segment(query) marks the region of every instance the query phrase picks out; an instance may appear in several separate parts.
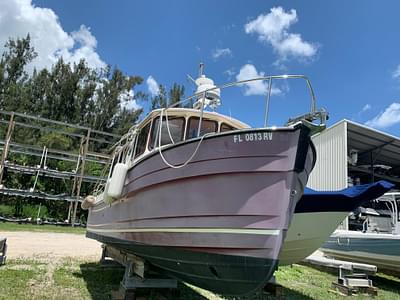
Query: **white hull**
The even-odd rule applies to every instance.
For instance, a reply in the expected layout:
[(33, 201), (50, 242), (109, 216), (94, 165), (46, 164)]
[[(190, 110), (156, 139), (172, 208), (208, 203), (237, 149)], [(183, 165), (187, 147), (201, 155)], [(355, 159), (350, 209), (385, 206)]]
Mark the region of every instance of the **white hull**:
[(295, 213), (285, 239), (279, 258), (279, 265), (281, 266), (288, 265), (299, 262), (310, 255), (320, 247), (329, 237), (332, 233), (348, 214), (347, 212), (314, 212), (310, 213)]

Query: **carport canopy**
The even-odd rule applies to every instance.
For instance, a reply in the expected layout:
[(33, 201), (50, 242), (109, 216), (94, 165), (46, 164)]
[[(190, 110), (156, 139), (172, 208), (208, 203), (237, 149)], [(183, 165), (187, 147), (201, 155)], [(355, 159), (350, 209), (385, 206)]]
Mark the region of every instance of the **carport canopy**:
[(357, 153), (357, 160), (354, 164), (349, 163), (349, 175), (358, 176), (362, 179), (362, 183), (373, 182), (382, 179), (390, 181), (396, 184), (398, 189), (400, 186), (400, 138), (352, 121), (347, 120), (343, 120), (339, 122), (347, 122), (347, 142), (348, 156), (351, 153)]

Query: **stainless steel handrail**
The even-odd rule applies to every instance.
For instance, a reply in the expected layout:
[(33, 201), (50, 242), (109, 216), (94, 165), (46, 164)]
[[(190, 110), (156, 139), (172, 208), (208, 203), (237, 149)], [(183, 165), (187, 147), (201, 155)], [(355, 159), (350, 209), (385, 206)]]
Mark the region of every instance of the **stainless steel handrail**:
[[(170, 105), (163, 110), (166, 110), (183, 105), (194, 99), (201, 99), (200, 116), (197, 133), (197, 137), (199, 137), (201, 133), (201, 126), (203, 119), (203, 114), (205, 107), (205, 101), (207, 97), (207, 93), (216, 90), (220, 90), (235, 86), (240, 86), (249, 83), (259, 81), (268, 81), (268, 87), (265, 104), (264, 128), (267, 126), (269, 110), (269, 104), (271, 96), (273, 80), (300, 79), (305, 79), (310, 95), (311, 103), (310, 112), (306, 114), (289, 120), (289, 124), (294, 123), (301, 120), (305, 120), (311, 122), (317, 119), (320, 119), (320, 124), (324, 125), (327, 117), (326, 111), (322, 109), (317, 112), (316, 105), (316, 97), (311, 83), (307, 76), (303, 75), (297, 75), (293, 74), (289, 75), (272, 75), (237, 81), (213, 87), (190, 96), (180, 101)], [(132, 147), (134, 148), (127, 151), (129, 157), (133, 156), (135, 155), (137, 143), (138, 125), (134, 125), (127, 134), (123, 135), (119, 141), (112, 147), (117, 151), (114, 151), (114, 156), (127, 147)], [(121, 147), (117, 150), (115, 147), (117, 146)], [(161, 135), (161, 129), (159, 133)]]
[[(236, 86), (245, 85), (243, 84), (259, 81), (268, 81), (268, 87), (264, 120), (264, 127), (267, 127), (269, 108), (269, 104), (271, 96), (272, 86), (273, 80), (300, 79), (305, 79), (310, 95), (311, 103), (310, 108), (310, 112), (308, 113), (288, 120), (288, 123), (294, 123), (300, 120), (304, 120), (313, 121), (319, 119), (321, 124), (325, 124), (328, 116), (327, 112), (323, 109), (317, 111), (316, 104), (316, 99), (314, 91), (311, 82), (308, 77), (304, 75), (290, 74), (286, 74), (282, 75), (271, 75), (249, 79), (233, 82), (213, 87), (206, 90), (192, 95), (180, 101), (170, 105), (165, 109), (177, 107), (181, 105), (185, 104), (194, 99), (202, 99), (201, 113), (204, 109), (206, 94), (211, 91), (220, 89), (221, 90), (229, 87)], [(199, 122), (199, 129), (201, 125), (201, 122)], [(198, 130), (198, 134), (201, 132)]]

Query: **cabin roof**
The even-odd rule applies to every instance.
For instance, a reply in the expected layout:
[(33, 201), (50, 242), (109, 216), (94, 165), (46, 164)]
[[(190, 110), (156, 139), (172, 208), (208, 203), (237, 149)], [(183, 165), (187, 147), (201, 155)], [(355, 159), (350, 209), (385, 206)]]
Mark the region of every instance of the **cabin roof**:
[[(204, 110), (203, 113), (203, 117), (207, 119), (212, 119), (218, 121), (225, 122), (233, 125), (238, 128), (249, 128), (249, 125), (234, 118), (215, 112)], [(174, 116), (199, 116), (201, 110), (190, 108), (169, 108), (166, 110), (169, 117)], [(159, 115), (163, 109), (159, 108), (161, 109), (156, 109), (150, 112), (144, 119), (140, 124), (139, 127), (142, 127), (149, 120)]]

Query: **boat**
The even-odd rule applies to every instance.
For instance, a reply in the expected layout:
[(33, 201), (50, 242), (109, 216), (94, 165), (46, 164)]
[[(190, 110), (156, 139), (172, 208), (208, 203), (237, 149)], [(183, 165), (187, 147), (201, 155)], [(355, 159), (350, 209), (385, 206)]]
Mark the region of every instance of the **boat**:
[(343, 220), (353, 211), (358, 207), (373, 200), (381, 196), (393, 188), (395, 184), (382, 180), (371, 184), (357, 185), (338, 191), (317, 191), (306, 188), (303, 195), (296, 206), (294, 215), (282, 248), (279, 258), (279, 266), (289, 265), (300, 262), (322, 246)]
[[(400, 219), (399, 210), (400, 192), (391, 192), (386, 194), (375, 201), (375, 206), (385, 209), (377, 209), (365, 210), (357, 216), (363, 220), (361, 230), (336, 230), (324, 244), (321, 248), (324, 254), (330, 257), (358, 262), (376, 265), (379, 271), (388, 271), (392, 273), (400, 274)], [(391, 212), (389, 217), (381, 210)]]
[[(316, 153), (310, 135), (324, 129), (327, 116), (325, 109), (317, 110), (314, 93), (309, 79), (303, 75), (282, 75), (261, 77), (217, 86), (200, 71), (195, 94), (174, 106), (153, 110), (137, 125), (132, 127), (116, 146), (107, 183), (81, 204), (88, 210), (87, 236), (125, 252), (139, 257), (158, 270), (177, 279), (217, 293), (229, 295), (245, 295), (263, 287), (273, 274), (278, 265), (278, 257), (297, 202), (301, 196), (316, 159)], [(265, 98), (265, 127), (253, 128), (238, 120), (214, 111), (221, 103), (221, 90), (257, 81), (267, 82), (269, 88)], [(278, 80), (292, 80), (304, 79), (311, 96), (311, 112), (291, 119), (282, 127), (266, 127), (272, 83)], [(195, 102), (192, 108), (182, 107), (191, 101)]]

